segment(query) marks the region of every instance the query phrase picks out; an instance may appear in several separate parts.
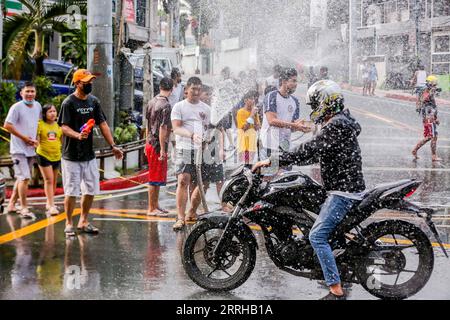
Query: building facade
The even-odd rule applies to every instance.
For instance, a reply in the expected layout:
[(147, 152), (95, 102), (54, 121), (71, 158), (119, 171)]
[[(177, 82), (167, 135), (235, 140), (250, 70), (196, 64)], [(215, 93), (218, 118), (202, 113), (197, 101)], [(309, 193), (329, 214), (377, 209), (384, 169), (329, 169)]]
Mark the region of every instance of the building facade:
[(383, 80), (393, 77), (400, 79), (398, 84), (410, 79), (418, 63), (424, 65), (427, 72), (447, 77), (450, 73), (450, 0), (392, 0), (388, 1), (374, 0), (362, 0), (355, 3), (355, 8), (359, 14), (359, 25), (356, 29), (357, 44), (356, 59), (359, 63), (365, 60), (374, 62), (384, 77), (380, 77), (379, 86)]

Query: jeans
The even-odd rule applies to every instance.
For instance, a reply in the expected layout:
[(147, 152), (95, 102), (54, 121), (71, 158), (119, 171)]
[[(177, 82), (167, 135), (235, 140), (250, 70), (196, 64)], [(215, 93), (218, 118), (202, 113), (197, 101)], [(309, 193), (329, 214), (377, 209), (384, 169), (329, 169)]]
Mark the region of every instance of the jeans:
[(314, 250), (318, 257), (324, 276), (327, 286), (338, 284), (341, 282), (335, 259), (330, 245), (328, 241), (330, 235), (344, 218), (356, 200), (337, 195), (331, 194), (322, 206), (320, 213), (311, 230), (309, 237), (310, 242)]

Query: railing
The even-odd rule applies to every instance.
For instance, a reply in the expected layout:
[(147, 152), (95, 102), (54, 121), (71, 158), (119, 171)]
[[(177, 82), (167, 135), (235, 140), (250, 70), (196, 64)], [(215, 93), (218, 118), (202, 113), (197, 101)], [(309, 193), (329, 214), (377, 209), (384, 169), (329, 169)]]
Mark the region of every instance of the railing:
[[(138, 168), (142, 168), (146, 161), (144, 153), (145, 143), (145, 139), (140, 139), (142, 140), (134, 141), (129, 143), (123, 144), (119, 146), (122, 150), (124, 154), (122, 161), (122, 166), (123, 174), (125, 174), (128, 167), (128, 153), (135, 151), (138, 151)], [(96, 158), (100, 160), (100, 179), (104, 180), (105, 159), (109, 157), (114, 157), (112, 151), (109, 147), (101, 149), (95, 151)], [(13, 161), (9, 155), (5, 157), (0, 157), (0, 167), (8, 167), (9, 171), (11, 177), (14, 177)], [(32, 177), (32, 181), (31, 186), (39, 186), (39, 170), (34, 170)]]

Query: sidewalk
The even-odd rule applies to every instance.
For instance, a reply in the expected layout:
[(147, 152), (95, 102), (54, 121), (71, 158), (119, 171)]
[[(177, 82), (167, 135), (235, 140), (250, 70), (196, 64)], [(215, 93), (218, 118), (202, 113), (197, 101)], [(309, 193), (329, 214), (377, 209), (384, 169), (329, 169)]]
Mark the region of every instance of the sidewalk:
[[(410, 90), (407, 91), (403, 90), (387, 90), (375, 89), (375, 97), (384, 97), (388, 98), (401, 100), (405, 101), (416, 102), (416, 98), (415, 95), (412, 95)], [(438, 106), (443, 106), (450, 107), (450, 94), (446, 92), (441, 94), (439, 98), (436, 99)], [(363, 89), (362, 87), (352, 86), (347, 83), (341, 83), (341, 87), (345, 90), (361, 94), (362, 96)]]

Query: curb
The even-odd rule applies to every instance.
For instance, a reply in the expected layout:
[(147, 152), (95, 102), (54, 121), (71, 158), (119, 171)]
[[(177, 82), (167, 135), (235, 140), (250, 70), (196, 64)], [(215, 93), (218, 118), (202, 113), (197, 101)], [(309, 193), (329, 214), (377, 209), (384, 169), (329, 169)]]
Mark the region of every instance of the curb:
[[(375, 95), (375, 97), (385, 97), (387, 98), (399, 100), (411, 102), (416, 102), (416, 97), (397, 93), (383, 93), (379, 95)], [(345, 90), (353, 92), (362, 94), (362, 88), (360, 87), (354, 87), (346, 83), (341, 83), (341, 87)], [(439, 106), (443, 106), (450, 107), (450, 100), (438, 99), (436, 99), (436, 101)]]
[[(134, 188), (139, 185), (148, 183), (148, 170), (143, 170), (132, 176), (114, 178), (106, 180), (100, 182), (100, 188), (101, 192), (120, 190)], [(43, 188), (36, 188), (34, 189), (29, 189), (27, 194), (27, 198), (45, 197), (45, 192)], [(55, 196), (62, 195), (65, 193), (62, 187), (60, 187), (55, 190)], [(12, 188), (6, 188), (6, 198), (10, 198), (12, 192)]]

